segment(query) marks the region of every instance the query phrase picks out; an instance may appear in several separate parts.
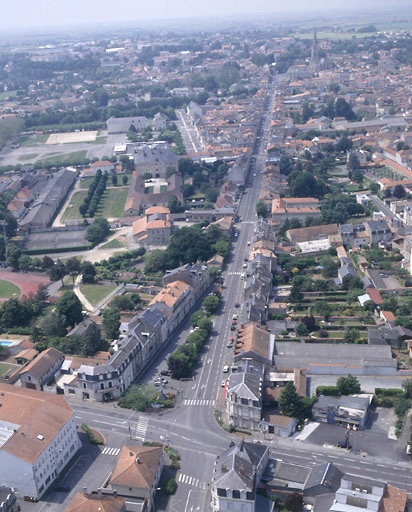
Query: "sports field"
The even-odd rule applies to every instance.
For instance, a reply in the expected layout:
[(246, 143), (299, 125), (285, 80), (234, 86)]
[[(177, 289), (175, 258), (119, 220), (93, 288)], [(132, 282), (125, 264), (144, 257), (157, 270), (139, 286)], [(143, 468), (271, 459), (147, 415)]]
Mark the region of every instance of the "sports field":
[(80, 143), (81, 142), (95, 142), (97, 135), (98, 131), (78, 131), (80, 132), (58, 133), (51, 134), (47, 140), (46, 144), (50, 145), (51, 144)]
[(13, 283), (11, 282), (0, 279), (0, 300), (3, 299), (8, 299), (12, 297), (16, 298), (20, 296), (21, 292), (19, 287)]

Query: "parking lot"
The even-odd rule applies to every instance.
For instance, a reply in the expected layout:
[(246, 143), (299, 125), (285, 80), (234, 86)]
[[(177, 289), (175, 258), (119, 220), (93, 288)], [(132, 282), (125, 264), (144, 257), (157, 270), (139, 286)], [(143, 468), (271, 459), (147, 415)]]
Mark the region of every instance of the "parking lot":
[[(370, 418), (365, 430), (349, 431), (349, 441), (352, 446), (351, 453), (362, 454), (373, 457), (384, 457), (394, 460), (411, 460), (406, 454), (406, 448), (399, 442), (388, 437), (389, 427), (394, 426), (396, 418), (392, 409), (379, 409), (371, 411)], [(338, 443), (345, 441), (347, 430), (344, 426), (322, 423), (307, 437), (306, 441), (317, 446), (332, 447), (337, 447)], [(340, 449), (344, 454), (347, 450)]]

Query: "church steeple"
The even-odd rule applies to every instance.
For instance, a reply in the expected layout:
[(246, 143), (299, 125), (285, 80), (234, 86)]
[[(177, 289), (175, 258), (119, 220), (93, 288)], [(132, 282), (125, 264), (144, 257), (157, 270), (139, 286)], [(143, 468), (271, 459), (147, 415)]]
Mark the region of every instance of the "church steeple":
[(316, 28), (315, 28), (311, 52), (311, 66), (314, 74), (317, 74), (319, 71), (319, 47), (317, 37), (317, 33)]

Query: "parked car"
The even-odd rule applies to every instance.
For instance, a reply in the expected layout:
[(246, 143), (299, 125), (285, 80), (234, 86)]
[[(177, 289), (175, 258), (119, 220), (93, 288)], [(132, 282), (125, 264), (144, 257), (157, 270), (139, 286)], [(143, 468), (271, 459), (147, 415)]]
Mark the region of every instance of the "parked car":
[(225, 363), (224, 367), (223, 368), (223, 373), (227, 373), (229, 372), (229, 368), (228, 364)]
[(169, 376), (170, 374), (170, 370), (164, 369), (166, 370), (163, 370), (159, 373), (163, 376)]
[(55, 487), (54, 490), (58, 492), (68, 492), (70, 491), (70, 487), (66, 485), (59, 485)]
[(236, 325), (233, 325), (232, 323), (231, 327), (231, 331), (235, 331), (236, 329)]
[(221, 384), (222, 387), (225, 387), (226, 383), (226, 380), (223, 380)]

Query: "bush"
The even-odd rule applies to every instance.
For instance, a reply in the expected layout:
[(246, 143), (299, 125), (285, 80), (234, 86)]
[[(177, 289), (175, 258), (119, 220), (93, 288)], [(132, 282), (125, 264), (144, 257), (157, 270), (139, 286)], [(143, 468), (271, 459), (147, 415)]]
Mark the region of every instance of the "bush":
[(320, 329), (318, 333), (318, 337), (323, 338), (328, 338), (329, 334), (327, 330), (321, 329)]
[(340, 396), (340, 394), (339, 389), (335, 386), (318, 386), (316, 389), (316, 395), (318, 396), (322, 395), (327, 396)]
[(177, 486), (176, 480), (172, 479), (168, 479), (163, 489), (166, 494), (172, 495), (176, 492)]
[(379, 395), (386, 396), (396, 396), (403, 395), (403, 391), (402, 389), (390, 388), (375, 388), (375, 394), (379, 396)]
[(81, 427), (83, 430), (87, 435), (88, 439), (91, 444), (100, 445), (104, 444), (103, 443), (103, 442), (97, 439), (90, 428), (85, 424), (81, 424)]

